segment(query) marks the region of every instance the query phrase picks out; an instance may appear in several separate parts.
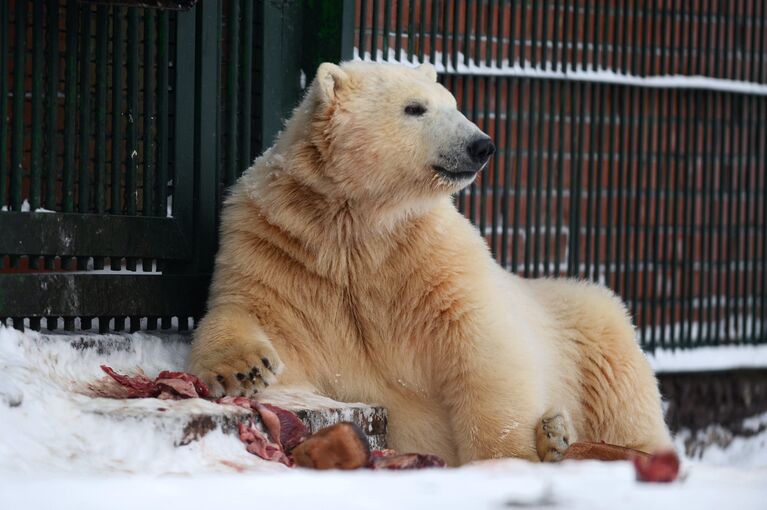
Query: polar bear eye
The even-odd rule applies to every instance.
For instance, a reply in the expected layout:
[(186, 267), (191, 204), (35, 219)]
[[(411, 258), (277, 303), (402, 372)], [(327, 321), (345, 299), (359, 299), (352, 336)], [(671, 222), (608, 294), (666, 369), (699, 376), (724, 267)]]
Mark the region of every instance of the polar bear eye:
[(407, 115), (414, 116), (422, 116), (427, 112), (426, 107), (421, 104), (417, 103), (413, 103), (406, 106), (404, 111)]

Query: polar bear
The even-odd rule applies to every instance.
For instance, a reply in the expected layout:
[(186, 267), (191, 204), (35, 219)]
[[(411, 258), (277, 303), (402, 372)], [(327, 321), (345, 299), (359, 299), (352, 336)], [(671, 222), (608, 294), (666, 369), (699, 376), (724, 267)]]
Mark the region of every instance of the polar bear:
[(250, 395), (272, 384), (302, 386), (338, 400), (377, 403), (389, 408), (389, 445), (396, 450), (436, 453), (455, 466), (477, 459), (516, 457), (533, 460), (557, 460), (574, 439), (614, 443), (647, 451), (671, 445), (656, 380), (635, 339), (633, 327), (623, 304), (610, 291), (590, 283), (560, 279), (526, 280), (505, 271), (494, 261), (482, 237), (453, 204), (450, 196), (471, 183), (495, 150), (490, 138), (458, 111), (454, 97), (437, 82), (434, 67), (358, 63), (322, 64), (304, 98), (277, 139), (232, 188), (222, 212), (221, 238), (206, 315), (195, 332), (187, 368), (208, 383), (215, 394)]

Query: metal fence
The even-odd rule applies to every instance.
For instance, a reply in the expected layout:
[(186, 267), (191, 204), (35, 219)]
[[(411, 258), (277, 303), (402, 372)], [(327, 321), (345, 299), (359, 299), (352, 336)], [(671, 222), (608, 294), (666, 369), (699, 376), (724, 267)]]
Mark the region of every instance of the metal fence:
[[(351, 13), (350, 2), (253, 2), (249, 0), (208, 1), (182, 11), (152, 8), (161, 5), (190, 6), (196, 1), (133, 2), (42, 0), (10, 0), (0, 2), (0, 249), (0, 322), (22, 327), (60, 329), (188, 328), (203, 311), (216, 245), (218, 213), (223, 192), (265, 147), (301, 94), (300, 70), (315, 67), (321, 59), (340, 60), (344, 8)], [(318, 20), (326, 27), (318, 34), (305, 28)]]
[(494, 138), (499, 149), (489, 169), (455, 203), (482, 231), (500, 263), (526, 276), (571, 275), (601, 281), (621, 294), (635, 315), (645, 349), (767, 341), (767, 203), (766, 141), (767, 99), (765, 3), (759, 0), (571, 1), (372, 0), (256, 2), (245, 0), (205, 1), (184, 12), (50, 0), (10, 0), (0, 5), (0, 207), (0, 315), (16, 326), (114, 329), (186, 325), (201, 312), (215, 248), (218, 207), (225, 189), (271, 141), (319, 61), (346, 58), (436, 64), (442, 81), (456, 96), (463, 111)]
[(628, 303), (638, 324), (642, 343), (646, 349), (767, 341), (767, 270), (767, 163), (765, 157), (767, 109), (765, 3), (759, 0), (741, 1), (396, 1), (358, 0), (356, 4), (355, 55), (357, 59), (437, 65), (441, 82), (456, 95), (462, 111), (495, 139), (498, 150), (490, 166), (469, 189), (457, 196), (456, 203), (485, 236), (498, 261), (511, 270), (532, 277), (555, 275), (579, 276), (601, 282), (618, 292)]

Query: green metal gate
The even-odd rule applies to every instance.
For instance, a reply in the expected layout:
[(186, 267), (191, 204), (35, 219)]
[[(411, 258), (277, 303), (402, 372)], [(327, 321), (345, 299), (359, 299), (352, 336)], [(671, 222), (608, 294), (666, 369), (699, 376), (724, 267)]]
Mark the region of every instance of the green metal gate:
[[(301, 74), (310, 76), (319, 61), (351, 57), (351, 39), (340, 36), (343, 22), (350, 24), (351, 2), (253, 2), (249, 0), (205, 1), (186, 11), (56, 0), (11, 0), (0, 3), (0, 158), (0, 319), (17, 327), (83, 329), (185, 328), (202, 313), (216, 248), (218, 212), (222, 194), (272, 138), (301, 94)], [(323, 30), (314, 30), (314, 22), (322, 22)]]

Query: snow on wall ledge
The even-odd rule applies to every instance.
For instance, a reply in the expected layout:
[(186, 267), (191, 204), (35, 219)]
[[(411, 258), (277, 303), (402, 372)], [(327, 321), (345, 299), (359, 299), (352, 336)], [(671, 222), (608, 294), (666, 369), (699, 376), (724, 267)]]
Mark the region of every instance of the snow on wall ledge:
[(676, 89), (690, 89), (705, 90), (762, 96), (767, 96), (767, 85), (760, 83), (725, 79), (696, 75), (675, 75), (639, 76), (617, 72), (610, 69), (599, 68), (595, 69), (589, 65), (585, 69), (579, 65), (563, 67), (558, 64), (555, 68), (548, 63), (544, 66), (534, 66), (528, 61), (510, 63), (504, 59), (501, 66), (488, 65), (484, 62), (477, 63), (472, 59), (467, 59), (459, 52), (457, 58), (458, 65), (454, 65), (452, 54), (447, 60), (447, 66), (443, 62), (442, 52), (436, 52), (434, 62), (430, 62), (430, 55), (425, 55), (424, 62), (419, 62), (416, 57), (409, 61), (406, 50), (402, 50), (398, 59), (393, 49), (389, 50), (385, 59), (382, 50), (378, 50), (375, 60), (368, 51), (361, 56), (356, 46), (353, 50), (353, 60), (397, 64), (415, 67), (423, 63), (431, 63), (440, 74), (457, 75), (510, 77), (548, 79), (612, 84), (647, 88)]

